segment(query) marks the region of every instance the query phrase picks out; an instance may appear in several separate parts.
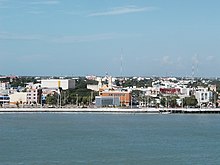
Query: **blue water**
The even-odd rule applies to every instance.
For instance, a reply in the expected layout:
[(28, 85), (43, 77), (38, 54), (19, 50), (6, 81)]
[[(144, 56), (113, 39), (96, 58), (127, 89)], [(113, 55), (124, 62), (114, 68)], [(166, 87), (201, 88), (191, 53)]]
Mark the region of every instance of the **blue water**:
[(49, 113), (33, 113), (23, 114), (0, 114), (0, 165), (71, 165), (75, 164), (96, 165), (110, 164), (141, 165), (152, 165), (156, 164), (167, 165), (183, 165), (220, 164), (220, 115), (162, 115), (158, 114), (154, 115), (144, 114), (81, 114), (71, 113), (67, 114)]

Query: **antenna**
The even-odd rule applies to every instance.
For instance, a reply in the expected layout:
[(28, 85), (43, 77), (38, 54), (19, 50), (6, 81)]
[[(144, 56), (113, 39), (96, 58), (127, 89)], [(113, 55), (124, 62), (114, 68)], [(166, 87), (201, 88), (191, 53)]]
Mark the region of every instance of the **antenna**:
[(195, 71), (195, 67), (193, 62), (192, 67), (192, 76), (191, 74), (192, 78), (192, 83), (194, 81)]
[(122, 79), (123, 66), (123, 49), (121, 47), (121, 52), (120, 65), (120, 76)]
[(192, 84), (194, 81), (195, 77), (195, 73), (198, 72), (198, 64), (199, 62), (197, 54), (196, 53), (193, 57), (192, 62)]

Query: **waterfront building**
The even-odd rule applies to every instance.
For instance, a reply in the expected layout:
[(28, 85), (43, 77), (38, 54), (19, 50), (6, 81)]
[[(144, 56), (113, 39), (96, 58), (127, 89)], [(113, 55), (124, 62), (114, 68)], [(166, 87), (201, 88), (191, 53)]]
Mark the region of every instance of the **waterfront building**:
[(106, 96), (102, 97), (104, 96), (96, 96), (95, 99), (95, 103), (96, 107), (108, 107), (112, 106), (115, 107), (120, 106), (120, 97)]
[(0, 98), (0, 105), (8, 104), (10, 101), (10, 100), (9, 96), (1, 95)]
[(120, 105), (123, 106), (129, 106), (131, 103), (131, 92), (126, 90), (117, 91), (115, 90), (107, 90), (109, 91), (104, 91), (100, 92), (100, 96), (105, 97), (110, 97), (108, 96), (115, 97), (119, 97), (120, 99)]
[(206, 104), (206, 105), (210, 103), (212, 99), (213, 96), (211, 91), (196, 91), (195, 94), (195, 96), (198, 102), (199, 106)]
[(16, 92), (12, 94), (10, 94), (9, 98), (10, 96), (10, 104), (18, 104), (16, 103), (22, 104), (26, 104), (28, 102), (27, 99), (28, 101), (27, 97), (28, 99), (27, 92)]
[(28, 89), (27, 90), (27, 104), (41, 104), (41, 101), (42, 89), (38, 88), (30, 88)]

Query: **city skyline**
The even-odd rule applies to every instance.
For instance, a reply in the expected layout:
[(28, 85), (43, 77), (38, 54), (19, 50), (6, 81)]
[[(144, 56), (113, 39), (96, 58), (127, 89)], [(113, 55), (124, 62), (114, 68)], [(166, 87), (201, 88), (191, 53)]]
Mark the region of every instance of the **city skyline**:
[(220, 50), (218, 44), (220, 40), (220, 20), (218, 19), (220, 2), (216, 0), (211, 1), (187, 0), (185, 1), (175, 0), (137, 1), (132, 0), (112, 1), (104, 0), (101, 2), (97, 0), (92, 1), (68, 0), (63, 1), (59, 0), (0, 0), (0, 42), (1, 74), (28, 75), (103, 75), (107, 72), (109, 75), (118, 76), (182, 76), (189, 77), (193, 75), (196, 77), (220, 77), (219, 71), (220, 65), (218, 65), (220, 58), (219, 54)]

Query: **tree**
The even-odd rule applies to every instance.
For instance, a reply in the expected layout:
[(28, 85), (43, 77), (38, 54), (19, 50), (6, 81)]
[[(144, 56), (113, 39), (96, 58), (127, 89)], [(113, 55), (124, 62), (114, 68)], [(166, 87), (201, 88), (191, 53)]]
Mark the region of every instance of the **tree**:
[(183, 99), (183, 105), (186, 106), (190, 106), (195, 107), (198, 103), (198, 102), (194, 95), (193, 96), (187, 97)]
[(47, 95), (46, 99), (46, 103), (50, 105), (56, 105), (57, 104), (58, 94), (55, 94), (51, 95)]
[[(76, 88), (74, 89), (69, 89), (64, 91), (63, 90), (61, 94), (62, 98), (64, 104), (72, 104), (81, 103), (83, 102), (85, 104), (89, 103), (90, 101), (94, 101), (96, 96), (98, 95), (98, 92), (93, 91), (89, 89), (87, 89), (87, 84), (92, 82), (93, 84), (96, 83), (90, 80), (86, 80), (85, 78), (79, 78), (76, 83)], [(91, 98), (92, 95), (92, 100)]]
[(163, 97), (162, 99), (161, 97), (160, 104), (164, 107), (168, 106), (166, 104), (166, 98)]
[(177, 105), (177, 103), (176, 98), (174, 98), (172, 97), (169, 102), (169, 104), (171, 108), (175, 108)]

